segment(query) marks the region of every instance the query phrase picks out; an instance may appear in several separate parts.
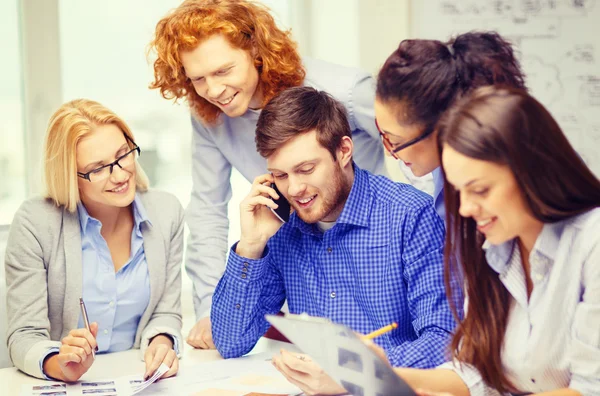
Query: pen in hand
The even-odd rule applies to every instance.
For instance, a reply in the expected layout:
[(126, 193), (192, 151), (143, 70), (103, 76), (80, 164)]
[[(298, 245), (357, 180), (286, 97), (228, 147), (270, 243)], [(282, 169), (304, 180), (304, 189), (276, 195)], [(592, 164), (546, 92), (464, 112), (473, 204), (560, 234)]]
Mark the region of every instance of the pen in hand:
[(394, 322), (389, 325), (383, 327), (379, 329), (367, 334), (362, 336), (363, 339), (367, 339), (371, 340), (397, 328), (398, 324)]
[[(80, 307), (83, 320), (86, 329), (91, 333), (90, 325), (86, 309), (85, 304), (82, 298), (80, 298)], [(98, 350), (98, 346), (96, 344), (95, 350), (92, 350), (92, 354), (94, 358), (95, 356), (95, 352), (99, 351)]]

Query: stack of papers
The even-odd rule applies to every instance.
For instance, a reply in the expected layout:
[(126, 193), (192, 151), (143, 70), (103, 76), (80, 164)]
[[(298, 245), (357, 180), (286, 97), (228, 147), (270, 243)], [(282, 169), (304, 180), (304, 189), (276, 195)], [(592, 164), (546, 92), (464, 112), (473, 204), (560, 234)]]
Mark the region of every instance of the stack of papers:
[(131, 387), (131, 395), (139, 393), (157, 380), (162, 377), (162, 375), (169, 371), (169, 367), (164, 364), (161, 364), (154, 374), (145, 381), (137, 380), (138, 379), (130, 380), (129, 379), (129, 383)]

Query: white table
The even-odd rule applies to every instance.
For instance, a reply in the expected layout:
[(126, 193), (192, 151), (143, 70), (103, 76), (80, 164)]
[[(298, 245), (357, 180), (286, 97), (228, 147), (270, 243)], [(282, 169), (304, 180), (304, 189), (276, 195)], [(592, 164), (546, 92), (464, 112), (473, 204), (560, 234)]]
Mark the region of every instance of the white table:
[[(139, 348), (127, 351), (97, 355), (96, 360), (88, 372), (82, 376), (80, 380), (97, 380), (138, 374), (143, 373), (145, 366), (139, 354)], [(0, 396), (19, 396), (23, 384), (43, 384), (47, 382), (27, 375), (13, 367), (11, 368), (0, 369)], [(186, 345), (180, 364), (179, 372), (183, 372), (188, 367), (192, 367), (199, 363), (223, 359), (216, 350), (198, 350)], [(261, 338), (250, 354), (266, 352), (276, 353), (282, 348), (293, 351), (299, 351), (294, 346), (288, 343)]]

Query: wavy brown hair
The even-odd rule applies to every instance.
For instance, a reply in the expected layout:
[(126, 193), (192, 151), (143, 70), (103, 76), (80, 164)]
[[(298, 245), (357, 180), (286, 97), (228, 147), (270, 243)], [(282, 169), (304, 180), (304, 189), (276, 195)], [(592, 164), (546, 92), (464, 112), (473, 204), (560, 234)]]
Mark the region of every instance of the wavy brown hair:
[(300, 85), (304, 79), (305, 74), (296, 44), (290, 37), (290, 31), (283, 31), (278, 28), (268, 9), (260, 4), (243, 0), (187, 0), (157, 23), (155, 35), (148, 48), (148, 54), (155, 52), (158, 58), (154, 61), (154, 81), (148, 86), (152, 89), (159, 89), (162, 96), (166, 99), (177, 99), (186, 97), (190, 106), (197, 116), (205, 123), (214, 123), (221, 114), (221, 110), (198, 95), (185, 73), (180, 56), (181, 52), (192, 50), (212, 35), (221, 34), (236, 48), (256, 52), (254, 63), (259, 73), (259, 85), (264, 97), (262, 107), (276, 94), (287, 88)]
[[(549, 112), (536, 100), (524, 91), (511, 88), (485, 87), (478, 89), (451, 109), (440, 123), (438, 139), (440, 152), (445, 144), (467, 157), (509, 166), (533, 216), (543, 223), (553, 223), (585, 212), (600, 206), (600, 182), (575, 151)], [(452, 357), (477, 368), (487, 384), (503, 392), (515, 390), (503, 371), (501, 353), (509, 314), (509, 294), (496, 273), (488, 264), (482, 246), (485, 237), (477, 231), (473, 218), (464, 218), (459, 215), (460, 195), (446, 180), (444, 187), (448, 229), (445, 249), (446, 283), (447, 294), (451, 296), (458, 291), (452, 290), (448, 274), (456, 272), (455, 254), (460, 254), (469, 306), (464, 319), (457, 328), (451, 343)], [(452, 306), (456, 315), (458, 307)]]

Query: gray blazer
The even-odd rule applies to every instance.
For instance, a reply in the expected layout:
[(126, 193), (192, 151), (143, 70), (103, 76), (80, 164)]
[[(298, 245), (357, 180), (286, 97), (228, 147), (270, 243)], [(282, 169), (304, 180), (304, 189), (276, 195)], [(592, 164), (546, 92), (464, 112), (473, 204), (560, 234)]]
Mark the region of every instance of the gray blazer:
[[(39, 361), (51, 347), (60, 347), (61, 341), (71, 329), (77, 328), (80, 313), (79, 300), (82, 294), (82, 249), (79, 218), (77, 213), (70, 213), (47, 199), (35, 198), (24, 202), (14, 216), (7, 243), (5, 262), (7, 293), (7, 315), (8, 319), (7, 342), (11, 360), (17, 368), (35, 377), (44, 378)], [(181, 266), (183, 246), (184, 212), (179, 200), (169, 193), (152, 190), (139, 194), (152, 225), (144, 223), (142, 227), (143, 241), (150, 279), (150, 301), (138, 324), (134, 348), (141, 348), (142, 357), (151, 338), (160, 333), (167, 333), (173, 337), (181, 352), (183, 345), (181, 334)]]

